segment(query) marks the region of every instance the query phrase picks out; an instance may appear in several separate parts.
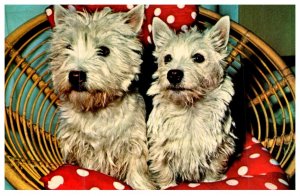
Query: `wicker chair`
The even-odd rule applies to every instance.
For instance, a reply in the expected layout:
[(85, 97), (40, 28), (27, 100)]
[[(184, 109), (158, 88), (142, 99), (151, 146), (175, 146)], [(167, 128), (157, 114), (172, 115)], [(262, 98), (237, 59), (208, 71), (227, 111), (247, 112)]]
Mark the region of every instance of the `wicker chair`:
[[(5, 160), (5, 178), (17, 189), (44, 189), (40, 178), (63, 164), (56, 136), (58, 124), (58, 109), (59, 99), (52, 89), (51, 78), (48, 70), (47, 55), (48, 40), (51, 33), (50, 26), (44, 13), (25, 23), (5, 38)], [(248, 131), (262, 143), (279, 163), (286, 173), (289, 179), (294, 179), (295, 171), (295, 119), (294, 115), (295, 97), (295, 77), (289, 68), (272, 48), (268, 46), (265, 42), (248, 30), (235, 22), (231, 22), (231, 37), (229, 45), (230, 54), (227, 59), (230, 73), (236, 72), (243, 68), (248, 68), (247, 75), (246, 93), (244, 99), (247, 104), (247, 123)], [(203, 8), (199, 8), (200, 15), (199, 23), (203, 25), (213, 24), (219, 19), (219, 15)]]

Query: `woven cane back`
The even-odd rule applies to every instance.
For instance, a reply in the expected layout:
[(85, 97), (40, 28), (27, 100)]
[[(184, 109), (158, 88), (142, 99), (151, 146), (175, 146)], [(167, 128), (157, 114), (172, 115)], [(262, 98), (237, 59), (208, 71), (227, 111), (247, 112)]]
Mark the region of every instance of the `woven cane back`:
[[(47, 49), (51, 30), (45, 14), (41, 14), (25, 23), (5, 38), (5, 160), (5, 178), (17, 189), (44, 189), (40, 178), (63, 164), (56, 135), (58, 126), (58, 111), (59, 99), (52, 88), (51, 74), (48, 69)], [(279, 163), (289, 177), (293, 176), (295, 172), (295, 140), (293, 103), (295, 105), (295, 78), (291, 71), (274, 50), (269, 47), (265, 42), (248, 30), (235, 22), (231, 22), (231, 37), (229, 45), (230, 54), (227, 59), (231, 72), (238, 71), (242, 67), (250, 67), (251, 72), (247, 73), (250, 78), (247, 85), (246, 94), (244, 98), (248, 104), (247, 112), (251, 116), (247, 119), (248, 129), (268, 150)], [(213, 24), (219, 19), (220, 15), (200, 7), (199, 23), (204, 25)]]

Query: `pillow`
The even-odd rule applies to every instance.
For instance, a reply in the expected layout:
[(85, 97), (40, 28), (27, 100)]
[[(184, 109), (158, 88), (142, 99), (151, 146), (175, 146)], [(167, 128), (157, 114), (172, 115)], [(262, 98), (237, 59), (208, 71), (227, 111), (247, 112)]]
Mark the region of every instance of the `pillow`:
[[(141, 41), (142, 41), (144, 45), (152, 44), (153, 42), (151, 34), (152, 26), (151, 27), (153, 17), (158, 17), (165, 21), (169, 26), (177, 31), (185, 31), (194, 23), (197, 16), (198, 11), (198, 7), (195, 5), (145, 5), (145, 21), (142, 27), (141, 37)], [(96, 10), (100, 11), (105, 7), (109, 7), (115, 12), (127, 12), (135, 6), (133, 5), (65, 5), (65, 9), (81, 11), (85, 10), (91, 13), (96, 11)], [(45, 11), (49, 21), (52, 28), (55, 26), (54, 18), (54, 14), (53, 6), (49, 6)]]
[[(280, 167), (276, 160), (272, 158), (268, 151), (253, 137), (248, 133), (246, 137), (246, 141), (244, 145), (244, 149), (240, 156), (236, 159), (228, 170), (224, 179), (216, 182), (205, 182), (195, 183), (183, 182), (176, 186), (167, 188), (170, 190), (187, 190), (191, 189), (198, 190), (264, 190), (284, 190), (288, 189), (288, 183), (284, 172)], [(125, 183), (114, 178), (106, 175), (99, 172), (86, 169), (73, 165), (64, 165), (46, 175), (40, 179), (44, 184), (46, 189), (57, 190), (92, 190), (96, 189), (109, 190), (128, 190), (133, 189)]]
[(132, 189), (128, 185), (114, 178), (96, 171), (86, 169), (73, 165), (63, 165), (54, 171), (43, 177), (42, 177), (41, 181), (45, 183), (45, 188), (51, 190), (108, 190), (125, 190)]

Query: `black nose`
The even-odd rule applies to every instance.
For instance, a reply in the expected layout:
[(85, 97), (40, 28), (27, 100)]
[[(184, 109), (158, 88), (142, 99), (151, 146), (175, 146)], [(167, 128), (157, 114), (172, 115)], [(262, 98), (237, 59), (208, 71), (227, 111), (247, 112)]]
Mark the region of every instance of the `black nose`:
[(169, 71), (168, 70), (167, 77), (167, 78), (171, 84), (176, 84), (180, 83), (184, 75), (183, 71), (177, 69), (173, 69)]
[(69, 81), (72, 86), (75, 90), (82, 90), (84, 85), (84, 82), (86, 82), (86, 73), (82, 71), (70, 71), (69, 74)]

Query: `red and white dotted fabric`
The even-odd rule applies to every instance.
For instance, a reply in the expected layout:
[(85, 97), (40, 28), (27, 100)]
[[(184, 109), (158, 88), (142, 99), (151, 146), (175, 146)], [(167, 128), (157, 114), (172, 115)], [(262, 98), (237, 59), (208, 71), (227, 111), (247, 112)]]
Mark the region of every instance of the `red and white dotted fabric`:
[[(167, 23), (169, 27), (177, 31), (185, 31), (194, 23), (197, 16), (198, 9), (196, 5), (145, 5), (145, 20), (142, 27), (141, 38), (144, 45), (152, 44), (153, 42), (151, 37), (152, 27), (152, 21), (154, 17), (158, 17)], [(115, 12), (126, 12), (130, 10), (136, 6), (134, 5), (65, 5), (64, 7), (67, 9), (80, 11), (85, 10), (92, 13), (93, 12), (102, 10), (105, 7), (109, 7)], [(49, 23), (50, 21), (51, 27), (55, 27), (54, 16), (54, 11), (52, 5), (45, 10)]]
[(45, 189), (54, 190), (127, 190), (132, 189), (127, 184), (107, 175), (91, 170), (81, 168), (77, 166), (71, 165), (63, 165), (56, 170), (52, 172), (46, 176), (42, 177), (41, 181), (44, 182)]
[[(215, 182), (192, 182), (194, 183), (183, 182), (176, 186), (168, 188), (170, 190), (187, 190), (191, 189), (198, 190), (286, 190), (289, 188), (285, 173), (280, 167), (276, 160), (272, 158), (266, 149), (253, 137), (249, 134), (247, 134), (246, 140), (242, 154), (231, 166), (222, 180)], [(41, 180), (44, 184), (46, 189), (55, 190), (95, 190), (99, 189), (104, 190), (128, 190), (133, 189), (125, 183), (114, 178), (98, 172), (82, 168), (72, 165), (63, 165), (56, 170), (41, 178)]]
[(170, 28), (175, 30), (178, 31), (183, 31), (183, 32), (187, 31), (190, 26), (195, 22), (197, 15), (197, 6), (193, 5), (148, 5), (150, 6), (145, 6), (145, 18), (146, 16), (145, 22), (143, 25), (143, 29), (142, 34), (143, 38), (143, 42), (147, 44), (151, 44), (153, 43), (152, 36), (152, 21), (154, 17), (158, 17), (162, 20), (167, 23)]

